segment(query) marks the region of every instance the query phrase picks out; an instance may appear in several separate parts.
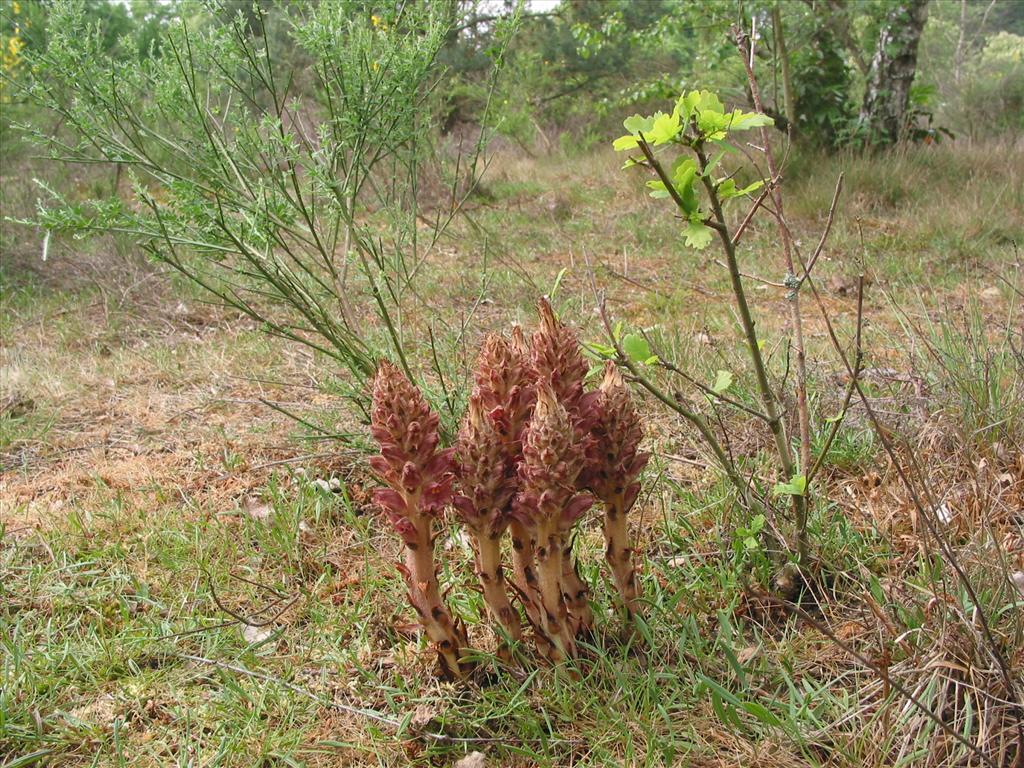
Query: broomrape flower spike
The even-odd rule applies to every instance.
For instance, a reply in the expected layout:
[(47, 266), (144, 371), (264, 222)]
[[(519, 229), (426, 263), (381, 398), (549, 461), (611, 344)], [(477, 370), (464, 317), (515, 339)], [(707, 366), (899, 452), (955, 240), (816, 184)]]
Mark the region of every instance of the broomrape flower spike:
[(520, 492), (517, 498), (514, 513), (530, 531), (536, 544), (537, 577), (536, 594), (542, 607), (541, 624), (545, 635), (552, 643), (550, 658), (555, 663), (576, 657), (575, 635), (569, 623), (569, 616), (564, 598), (562, 559), (564, 555), (564, 543), (579, 517), (592, 505), (593, 499), (589, 495), (576, 493), (576, 482), (584, 467), (585, 459), (583, 444), (566, 410), (557, 400), (549, 383), (541, 382), (538, 386), (535, 410), (523, 442), (522, 460), (519, 466)]
[(406, 583), (409, 599), (427, 635), (435, 645), (443, 677), (464, 677), (470, 666), (463, 656), (468, 641), (463, 625), (453, 619), (440, 594), (434, 556), (435, 522), (451, 499), (454, 474), (453, 449), (439, 450), (438, 417), (430, 409), (419, 390), (391, 363), (384, 361), (379, 365), (374, 382), (371, 415), (371, 434), (380, 446), (381, 454), (370, 458), (369, 465), (386, 486), (375, 491), (374, 500), (387, 516), (405, 544), (405, 563), (397, 565)]
[(594, 398), (586, 398), (584, 391), (584, 381), (589, 368), (583, 357), (575, 330), (558, 320), (549, 302), (542, 298), (538, 306), (540, 326), (533, 336), (532, 363), (537, 379), (550, 386), (558, 401), (563, 404), (575, 424), (585, 417), (585, 405)]
[[(509, 341), (496, 333), (486, 337), (482, 346), (475, 373), (476, 393), (485, 412), (507, 444), (507, 473), (515, 480), (518, 461), (522, 448), (522, 437), (533, 410), (535, 399), (534, 375), (530, 359), (530, 349), (520, 326), (514, 326)], [(512, 545), (513, 579), (516, 589), (521, 596), (531, 624), (539, 630), (541, 626), (540, 605), (531, 599), (536, 587), (533, 540), (530, 533), (521, 521), (513, 517), (509, 523)]]
[(477, 393), (482, 407), (506, 441), (517, 447), (521, 442), (523, 432), (532, 412), (535, 395), (529, 349), (520, 327), (514, 326), (510, 341), (497, 334), (490, 334), (484, 339), (474, 375)]
[[(582, 447), (586, 446), (593, 417), (594, 393), (585, 393), (584, 382), (589, 367), (583, 357), (575, 331), (558, 320), (549, 302), (544, 298), (539, 302), (540, 326), (533, 336), (532, 363), (539, 386), (549, 386), (556, 399), (564, 407)], [(562, 587), (575, 634), (588, 635), (593, 627), (593, 613), (589, 604), (589, 589), (580, 576), (573, 556), (571, 539), (565, 538), (562, 542)]]
[(435, 647), (444, 675), (463, 677), (470, 671), (464, 625), (452, 616), (440, 595), (434, 557), (435, 522), (450, 504), (474, 540), (476, 572), (487, 608), (500, 638), (499, 656), (508, 662), (523, 634), (522, 620), (507, 591), (500, 544), (506, 530), (512, 533), (516, 584), (542, 655), (555, 664), (576, 658), (578, 637), (590, 632), (593, 620), (586, 588), (575, 569), (570, 543), (575, 525), (598, 497), (604, 504), (606, 556), (628, 617), (638, 610), (638, 597), (626, 520), (639, 492), (638, 478), (649, 457), (637, 451), (643, 434), (626, 384), (613, 364), (606, 365), (603, 383), (592, 393), (583, 388), (587, 369), (574, 331), (558, 321), (548, 302), (540, 302), (540, 323), (530, 345), (518, 326), (507, 336), (492, 334), (484, 340), (474, 374), (475, 386), (454, 449), (439, 448), (438, 420), (419, 391), (393, 364), (381, 362), (374, 383), (370, 429), (381, 450), (369, 463), (385, 486), (375, 492), (375, 499), (406, 544), (405, 562), (400, 565), (410, 600)]
[[(509, 525), (511, 504), (516, 488), (516, 480), (511, 467), (513, 446), (485, 413), (480, 391), (472, 394), (459, 437), (458, 449), (460, 494), (454, 497), (454, 507), (474, 538), (477, 574), (488, 609), (504, 634), (512, 641), (521, 641), (522, 634), (520, 618), (510, 601), (506, 589), (501, 558), (501, 539)], [(511, 660), (511, 650), (503, 643), (499, 653), (506, 661)]]
[(606, 361), (603, 379), (599, 387), (592, 433), (593, 439), (587, 447), (587, 467), (581, 482), (604, 504), (603, 532), (606, 544), (606, 557), (627, 616), (631, 617), (637, 612), (639, 599), (632, 559), (633, 547), (628, 533), (627, 516), (635, 502), (640, 489), (638, 477), (650, 458), (648, 454), (638, 452), (642, 429), (628, 386), (612, 361)]

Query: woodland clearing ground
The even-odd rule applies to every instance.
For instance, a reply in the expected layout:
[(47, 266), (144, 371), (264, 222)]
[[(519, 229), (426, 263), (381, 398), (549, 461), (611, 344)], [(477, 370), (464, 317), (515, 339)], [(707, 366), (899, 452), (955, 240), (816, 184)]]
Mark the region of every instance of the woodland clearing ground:
[[(260, 403), (269, 399), (337, 432), (363, 430), (333, 395), (329, 363), (264, 336), (246, 318), (205, 304), (193, 290), (156, 276), (125, 295), (125, 244), (52, 243), (48, 263), (39, 265), (34, 233), (3, 223), (1, 402), (22, 403), (0, 415), (1, 604), (0, 756), (45, 752), (56, 765), (446, 764), (476, 748), (500, 765), (802, 765), (940, 764), (945, 741), (896, 696), (886, 701), (877, 677), (815, 630), (751, 599), (739, 574), (761, 575), (759, 555), (744, 550), (737, 520), (686, 429), (640, 397), (654, 457), (635, 516), (648, 614), (644, 643), (624, 642), (617, 617), (600, 617), (591, 664), (577, 683), (543, 668), (525, 680), (506, 675), (466, 692), (433, 679), (432, 658), (412, 637), (400, 582), (392, 573), (400, 545), (367, 507), (366, 478), (356, 455)], [(1024, 669), (1023, 605), (993, 563), (1024, 570), (1023, 374), (1005, 340), (1020, 342), (1019, 298), (998, 276), (1024, 286), (1016, 243), (1024, 242), (1024, 157), (1018, 145), (915, 148), (884, 163), (856, 155), (795, 158), (786, 201), (803, 241), (814, 243), (839, 171), (847, 173), (844, 202), (818, 276), (825, 304), (844, 333), (852, 329), (858, 259), (866, 259), (867, 387), (897, 434), (906, 436), (951, 516), (949, 527), (1014, 670)], [(422, 339), (437, 316), (450, 320), (451, 349), (474, 350), (482, 334), (516, 320), (531, 324), (536, 296), (549, 291), (565, 267), (554, 301), (585, 339), (600, 338), (584, 267), (591, 262), (616, 314), (653, 332), (663, 347), (713, 378), (741, 355), (725, 300), (725, 272), (702, 257), (678, 255), (675, 222), (658, 214), (638, 185), (618, 177), (619, 160), (604, 152), (577, 158), (496, 158), (463, 232), (444, 243), (421, 282), (421, 301), (436, 311), (405, 318), (408, 338)], [(867, 657), (892, 660), (891, 672), (959, 727), (984, 725), (993, 749), (1009, 728), (996, 677), (932, 599), (971, 611), (946, 572), (947, 593), (936, 595), (930, 575), (943, 571), (863, 413), (854, 408), (823, 478), (833, 505), (811, 523), (831, 572), (812, 605), (818, 620)], [(471, 618), (484, 614), (465, 542), (450, 534), (442, 577), (456, 610)], [(786, 353), (776, 340), (787, 319), (781, 289), (766, 284), (750, 291), (777, 366)], [(594, 519), (580, 531), (586, 572), (600, 606), (615, 605), (602, 564), (600, 527)], [(815, 418), (835, 415), (843, 395), (837, 363), (811, 371)], [(249, 615), (278, 599), (260, 584), (296, 601), (268, 627), (244, 634), (223, 609)], [(281, 684), (193, 659), (241, 667), (402, 724), (400, 738), (385, 724), (321, 704)], [(730, 414), (737, 437), (730, 448), (753, 466), (769, 438), (760, 426)], [(744, 269), (760, 275), (758, 251), (773, 242), (767, 220), (744, 239)], [(810, 359), (831, 359), (821, 319), (808, 311)], [(32, 194), (5, 182), (6, 215), (22, 214)], [(910, 324), (953, 333), (930, 353)], [(471, 624), (472, 644), (493, 653), (491, 632)], [(973, 322), (983, 337), (975, 346), (956, 342)], [(465, 374), (462, 358), (452, 354), (452, 382)], [(425, 731), (484, 742), (423, 738)], [(735, 699), (714, 699), (709, 680)], [(337, 492), (311, 482), (335, 477)]]

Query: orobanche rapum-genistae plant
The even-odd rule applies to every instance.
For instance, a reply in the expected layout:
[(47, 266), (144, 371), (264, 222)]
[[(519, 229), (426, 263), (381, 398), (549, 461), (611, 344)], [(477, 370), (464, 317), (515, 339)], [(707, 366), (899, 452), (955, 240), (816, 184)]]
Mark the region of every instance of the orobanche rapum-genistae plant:
[[(444, 514), (451, 510), (463, 524), (474, 544), (476, 576), (499, 643), (498, 657), (511, 662), (519, 656), (525, 627), (530, 629), (539, 653), (554, 664), (578, 657), (578, 640), (591, 637), (594, 623), (589, 587), (581, 577), (573, 551), (573, 531), (580, 518), (598, 502), (603, 504), (607, 562), (627, 619), (640, 608), (627, 520), (639, 492), (638, 478), (649, 457), (639, 451), (642, 429), (625, 382), (611, 361), (606, 364), (603, 379), (593, 392), (584, 387), (588, 371), (575, 330), (559, 321), (547, 301), (540, 301), (540, 324), (529, 340), (518, 326), (508, 335), (491, 334), (483, 341), (474, 376), (475, 383), (455, 446), (441, 449), (437, 418), (421, 393), (394, 364), (381, 362), (373, 387), (372, 432), (381, 449), (370, 465), (383, 484), (374, 497), (405, 544), (405, 561), (398, 566), (407, 586), (409, 600), (436, 649), (444, 677), (464, 677), (472, 668), (465, 625), (444, 601), (438, 582), (436, 540)], [(508, 538), (513, 578), (506, 582), (503, 547)]]

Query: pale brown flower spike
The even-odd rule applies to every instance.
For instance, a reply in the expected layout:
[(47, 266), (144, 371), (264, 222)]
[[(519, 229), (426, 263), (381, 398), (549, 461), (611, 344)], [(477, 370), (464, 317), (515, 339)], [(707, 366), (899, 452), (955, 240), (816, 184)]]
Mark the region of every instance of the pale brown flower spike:
[(419, 390), (392, 364), (382, 361), (374, 381), (370, 431), (380, 447), (381, 454), (370, 459), (370, 466), (386, 486), (375, 491), (374, 500), (383, 510), (405, 543), (405, 563), (397, 565), (407, 586), (409, 600), (419, 616), (422, 626), (436, 648), (443, 677), (464, 677), (470, 666), (462, 656), (468, 640), (462, 623), (454, 621), (440, 594), (434, 556), (434, 523), (451, 500), (454, 475), (453, 450), (438, 450), (438, 417), (430, 409)]
[(606, 361), (604, 377), (599, 387), (591, 442), (587, 447), (587, 467), (580, 482), (605, 504), (603, 524), (607, 560), (628, 618), (637, 612), (639, 599), (632, 559), (633, 549), (628, 530), (627, 518), (640, 490), (638, 479), (650, 456), (638, 450), (643, 435), (641, 425), (627, 385), (613, 362)]

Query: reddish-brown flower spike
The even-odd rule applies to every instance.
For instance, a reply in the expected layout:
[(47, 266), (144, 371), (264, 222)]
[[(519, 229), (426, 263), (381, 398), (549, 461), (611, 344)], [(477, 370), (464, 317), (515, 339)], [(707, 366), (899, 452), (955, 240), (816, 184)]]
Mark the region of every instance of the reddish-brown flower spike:
[[(507, 443), (507, 457), (506, 474), (514, 485), (518, 483), (517, 469), (521, 451), (521, 441), (533, 410), (535, 398), (535, 378), (530, 359), (530, 349), (521, 327), (517, 325), (512, 328), (509, 340), (495, 333), (485, 338), (478, 359), (475, 375), (476, 387), (475, 391), (488, 418)], [(541, 628), (540, 608), (537, 601), (531, 599), (536, 581), (532, 534), (520, 520), (513, 518), (508, 522), (512, 540), (513, 580), (520, 595), (524, 596), (524, 606), (533, 627)]]
[(593, 501), (589, 496), (576, 494), (576, 479), (584, 467), (585, 455), (576, 428), (550, 386), (542, 381), (538, 387), (535, 409), (523, 443), (523, 458), (519, 469), (521, 490), (516, 502), (515, 513), (529, 530), (536, 545), (537, 573), (537, 590), (543, 609), (541, 616), (542, 630), (555, 646), (555, 660), (575, 656), (575, 638), (568, 621), (562, 561), (564, 554), (566, 535)]
[(440, 595), (434, 559), (434, 522), (451, 499), (454, 474), (453, 450), (438, 450), (438, 417), (430, 409), (419, 390), (393, 365), (385, 361), (380, 364), (374, 382), (371, 416), (371, 433), (380, 446), (381, 454), (370, 459), (372, 469), (387, 487), (375, 491), (375, 501), (383, 509), (406, 545), (405, 562), (399, 569), (405, 580), (409, 598), (427, 634), (435, 644), (442, 670), (446, 675), (463, 676), (469, 667), (462, 657), (467, 640), (462, 624), (454, 621)]
[[(460, 470), (458, 483), (460, 492), (455, 495), (454, 506), (474, 538), (477, 573), (488, 609), (509, 638), (517, 642), (522, 636), (520, 617), (510, 602), (506, 589), (501, 557), (501, 538), (508, 526), (511, 501), (516, 489), (516, 477), (510, 470), (510, 454), (514, 444), (500, 433), (484, 411), (481, 397), (479, 391), (472, 394), (460, 434), (457, 452)], [(503, 645), (499, 652), (507, 659), (512, 658), (509, 649)]]
[(635, 502), (640, 489), (638, 478), (650, 456), (638, 451), (642, 437), (642, 428), (629, 389), (615, 365), (608, 360), (598, 395), (591, 435), (594, 439), (587, 445), (587, 466), (580, 482), (605, 503), (604, 530), (607, 559), (628, 614), (636, 612), (638, 600), (632, 558), (633, 549), (628, 534), (627, 515)]
[(533, 344), (531, 361), (537, 378), (551, 387), (558, 401), (563, 404), (574, 420), (578, 420), (580, 401), (584, 396), (584, 380), (588, 371), (588, 367), (582, 355), (577, 336), (574, 330), (557, 319), (549, 302), (544, 298), (539, 302), (540, 326), (533, 336)]
[[(370, 459), (371, 469), (391, 488), (379, 490), (375, 499), (384, 509), (396, 527), (402, 527), (395, 519), (421, 513), (439, 515), (450, 500), (454, 475), (453, 449), (439, 451), (438, 416), (432, 412), (419, 390), (391, 363), (383, 360), (375, 377), (371, 417), (371, 434), (380, 446), (381, 454)], [(417, 502), (415, 510), (406, 507), (406, 499), (415, 494)]]
[(499, 334), (490, 334), (485, 338), (478, 359), (475, 374), (476, 389), (483, 408), (500, 432), (510, 441), (519, 441), (531, 414), (535, 397), (532, 371), (521, 330), (516, 326), (513, 330), (511, 342)]
[(519, 472), (523, 494), (537, 499), (536, 508), (529, 513), (537, 519), (558, 518), (576, 492), (576, 480), (585, 465), (585, 455), (583, 447), (569, 415), (549, 385), (542, 382), (538, 388), (535, 409), (523, 443), (523, 456)]
[(510, 445), (485, 412), (480, 392), (473, 392), (460, 433), (457, 449), (459, 472), (459, 493), (455, 495), (454, 506), (469, 527), (487, 535), (502, 533), (508, 522), (508, 512), (516, 487), (516, 479), (508, 470), (510, 459)]
[[(544, 298), (539, 302), (540, 326), (533, 336), (532, 363), (538, 381), (549, 384), (559, 401), (566, 409), (583, 445), (590, 440), (589, 434), (594, 416), (595, 393), (586, 393), (583, 385), (589, 367), (583, 357), (577, 336), (574, 330), (557, 319), (549, 302)], [(575, 630), (581, 634), (588, 635), (593, 623), (593, 615), (588, 602), (588, 587), (580, 577), (571, 553), (571, 541), (566, 540), (563, 556), (563, 588), (566, 592)]]

